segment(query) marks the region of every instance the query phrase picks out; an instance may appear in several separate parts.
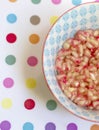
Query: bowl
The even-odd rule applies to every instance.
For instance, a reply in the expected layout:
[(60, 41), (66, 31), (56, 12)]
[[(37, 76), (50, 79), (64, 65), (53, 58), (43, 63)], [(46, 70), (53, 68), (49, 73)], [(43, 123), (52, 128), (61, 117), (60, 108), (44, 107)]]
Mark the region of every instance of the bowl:
[(75, 104), (65, 96), (60, 87), (57, 81), (55, 71), (55, 59), (58, 52), (62, 47), (62, 45), (65, 41), (66, 39), (71, 38), (73, 37), (75, 33), (79, 30), (91, 29), (95, 29), (99, 28), (99, 3), (97, 2), (89, 2), (82, 4), (75, 7), (67, 11), (62, 15), (59, 18), (51, 28), (46, 38), (43, 49), (43, 68), (44, 76), (50, 90), (55, 97), (59, 102), (62, 105), (70, 112), (75, 115), (81, 118), (91, 121), (95, 122), (99, 122), (99, 111), (97, 110), (88, 110)]

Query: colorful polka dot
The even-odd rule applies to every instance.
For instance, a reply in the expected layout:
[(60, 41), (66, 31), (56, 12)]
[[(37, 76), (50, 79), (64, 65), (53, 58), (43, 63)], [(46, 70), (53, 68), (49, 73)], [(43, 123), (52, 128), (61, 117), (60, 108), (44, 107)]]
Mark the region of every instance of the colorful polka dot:
[(40, 38), (38, 34), (31, 34), (29, 37), (29, 41), (33, 44), (37, 44), (39, 42)]
[(5, 120), (1, 122), (0, 126), (1, 130), (10, 130), (11, 126), (11, 123), (9, 121)]
[(30, 20), (31, 24), (36, 25), (38, 25), (40, 22), (40, 17), (36, 15), (34, 15), (30, 17)]
[(60, 4), (61, 2), (61, 0), (52, 0), (52, 3), (55, 4)]
[(50, 99), (52, 100), (48, 100), (46, 104), (46, 106), (48, 109), (49, 110), (55, 110), (57, 106), (57, 104), (54, 100)]
[(6, 38), (7, 42), (12, 43), (14, 43), (15, 42), (17, 38), (15, 34), (14, 33), (11, 33), (7, 34)]
[(67, 125), (67, 129), (65, 130), (78, 130), (77, 127), (78, 126), (74, 123), (70, 123)]
[(27, 61), (28, 65), (32, 66), (36, 66), (38, 64), (38, 60), (35, 56), (31, 56), (29, 57), (28, 57)]
[(72, 0), (72, 4), (74, 5), (78, 5), (82, 3), (82, 0)]
[(18, 0), (8, 0), (11, 2), (16, 2)]
[(25, 108), (29, 110), (33, 109), (35, 106), (35, 101), (32, 99), (27, 99), (26, 101), (25, 99), (24, 106)]
[(33, 4), (39, 4), (41, 1), (42, 0), (31, 0)]
[(37, 83), (36, 84), (36, 80), (34, 78), (30, 78), (26, 80), (26, 84), (27, 88), (35, 88)]
[(50, 24), (53, 25), (56, 21), (58, 18), (58, 16), (51, 16), (50, 19)]
[(3, 83), (4, 87), (9, 88), (13, 87), (14, 83), (14, 80), (11, 78), (5, 78), (3, 81)]
[(9, 14), (7, 17), (7, 21), (10, 23), (15, 23), (17, 20), (17, 16), (14, 14)]
[(9, 98), (4, 98), (1, 103), (1, 104), (4, 109), (8, 109), (12, 107), (12, 100)]
[(45, 127), (45, 130), (56, 130), (56, 125), (54, 123), (50, 122), (48, 122)]
[(25, 124), (24, 122), (23, 129), (24, 130), (34, 130), (34, 127), (32, 123), (30, 122), (26, 122)]
[(90, 130), (99, 130), (99, 125), (95, 124), (91, 126)]
[(5, 58), (5, 62), (9, 65), (11, 65), (15, 64), (16, 60), (16, 57), (13, 55), (9, 55)]

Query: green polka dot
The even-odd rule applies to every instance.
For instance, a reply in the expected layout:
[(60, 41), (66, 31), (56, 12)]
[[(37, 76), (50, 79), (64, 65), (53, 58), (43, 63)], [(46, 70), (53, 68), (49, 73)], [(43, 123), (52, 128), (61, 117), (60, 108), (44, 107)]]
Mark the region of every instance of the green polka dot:
[(5, 62), (9, 65), (11, 65), (15, 64), (16, 60), (15, 56), (11, 55), (9, 55), (5, 58)]
[(55, 110), (57, 106), (57, 103), (53, 100), (48, 100), (46, 104), (47, 109), (51, 110)]
[(42, 1), (40, 0), (30, 0), (33, 2), (31, 3), (38, 4)]

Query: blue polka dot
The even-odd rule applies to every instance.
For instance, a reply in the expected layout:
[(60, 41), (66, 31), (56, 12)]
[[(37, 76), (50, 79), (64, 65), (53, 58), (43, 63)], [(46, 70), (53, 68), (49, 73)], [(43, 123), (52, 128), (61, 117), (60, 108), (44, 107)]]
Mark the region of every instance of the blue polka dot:
[(72, 4), (74, 5), (78, 5), (82, 3), (82, 0), (72, 0)]
[(23, 126), (23, 130), (34, 130), (34, 127), (32, 123), (28, 122), (26, 122)]
[(17, 16), (14, 14), (9, 14), (7, 17), (7, 21), (10, 23), (15, 23), (17, 19)]

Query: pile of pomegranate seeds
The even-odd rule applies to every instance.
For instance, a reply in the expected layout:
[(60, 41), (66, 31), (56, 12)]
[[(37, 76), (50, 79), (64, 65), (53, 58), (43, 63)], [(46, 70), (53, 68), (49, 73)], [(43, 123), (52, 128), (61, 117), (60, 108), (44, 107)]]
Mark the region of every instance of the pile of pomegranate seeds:
[(99, 29), (94, 30), (90, 29), (86, 30), (80, 30), (75, 34), (74, 38), (71, 38), (67, 40), (66, 41), (63, 45), (63, 48), (60, 49), (57, 55), (55, 63), (55, 67), (56, 73), (57, 71), (56, 77), (61, 88), (65, 95), (72, 101), (78, 105), (82, 107), (84, 107), (88, 109), (92, 109), (99, 110)]

